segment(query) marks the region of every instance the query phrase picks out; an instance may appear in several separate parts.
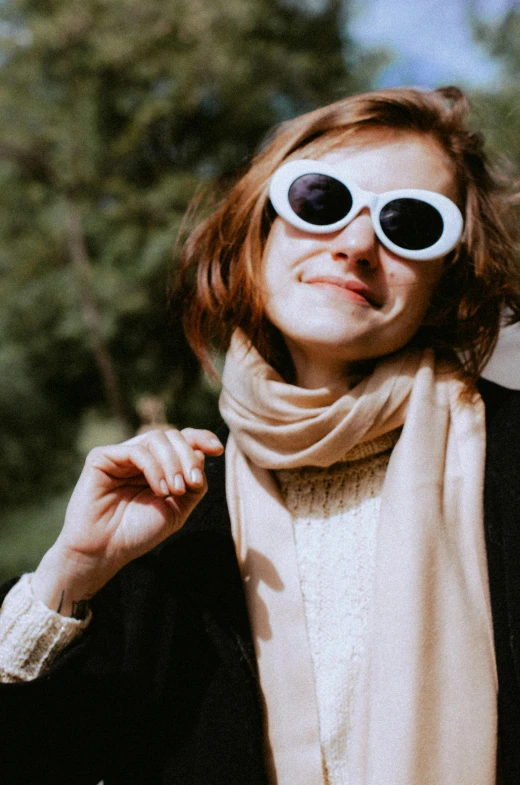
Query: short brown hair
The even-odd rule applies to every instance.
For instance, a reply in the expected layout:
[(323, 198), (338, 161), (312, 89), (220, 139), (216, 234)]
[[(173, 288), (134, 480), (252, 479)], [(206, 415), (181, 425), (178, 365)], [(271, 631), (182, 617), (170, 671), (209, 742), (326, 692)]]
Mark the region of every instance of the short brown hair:
[(504, 309), (508, 309), (510, 322), (520, 321), (520, 271), (514, 259), (512, 239), (505, 224), (507, 202), (503, 190), (484, 153), (482, 136), (467, 126), (468, 100), (458, 88), (449, 87), (430, 91), (407, 88), (386, 89), (349, 97), (282, 124), (253, 160), (249, 168), (210, 215), (189, 235), (181, 255), (177, 291), (182, 297), (183, 323), (188, 341), (206, 369), (211, 368), (210, 355), (212, 349), (226, 349), (234, 328), (240, 327), (265, 358), (283, 373), (284, 351), (280, 337), (267, 319), (261, 292), (261, 268), (264, 249), (274, 215), (268, 199), (269, 178), (284, 160), (293, 157), (317, 157), (368, 132), (386, 129), (409, 134), (425, 134), (435, 139), (451, 161), (458, 185), (465, 222), (464, 235), (458, 248), (447, 257), (444, 273), (432, 301), (426, 326), (422, 327), (414, 340), (441, 349), (462, 352), (467, 376), (476, 381), (497, 340)]

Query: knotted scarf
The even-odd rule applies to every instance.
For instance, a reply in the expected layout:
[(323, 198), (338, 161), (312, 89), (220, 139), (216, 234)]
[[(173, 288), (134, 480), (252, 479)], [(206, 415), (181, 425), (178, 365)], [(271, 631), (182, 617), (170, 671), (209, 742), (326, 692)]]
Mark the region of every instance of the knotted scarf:
[(351, 389), (339, 384), (335, 389), (306, 389), (287, 384), (237, 330), (226, 358), (220, 407), (231, 434), (226, 453), (226, 491), (252, 625), (266, 715), (266, 756), (272, 784), (284, 785), (320, 785), (324, 783), (313, 672), (291, 520), (278, 489), (273, 470), (310, 465), (326, 467), (342, 460), (353, 447), (403, 425), (401, 436), (392, 453), (384, 483), (379, 516), (375, 575), (365, 657), (349, 742), (349, 785), (494, 785), (497, 735), (497, 684), (483, 527), (483, 483), (485, 444), (484, 406), (479, 396), (461, 396), (464, 386), (455, 366), (437, 362), (432, 350), (405, 350), (379, 361), (371, 374)]

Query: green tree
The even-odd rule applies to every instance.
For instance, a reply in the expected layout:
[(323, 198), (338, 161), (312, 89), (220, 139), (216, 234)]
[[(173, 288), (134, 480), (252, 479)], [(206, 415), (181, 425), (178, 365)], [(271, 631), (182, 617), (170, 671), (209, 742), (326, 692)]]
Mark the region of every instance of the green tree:
[(491, 57), (495, 59), (501, 67), (499, 84), (495, 89), (475, 90), (471, 97), (474, 116), (474, 125), (484, 134), (487, 141), (489, 154), (503, 176), (504, 193), (508, 197), (509, 207), (509, 227), (517, 242), (517, 260), (520, 264), (520, 202), (518, 196), (518, 188), (520, 172), (520, 147), (518, 143), (520, 136), (520, 51), (518, 44), (520, 33), (520, 8), (515, 0), (509, 0), (500, 17), (495, 22), (483, 21), (473, 13), (473, 27), (477, 41), (487, 49)]
[(472, 95), (478, 126), (485, 134), (493, 154), (507, 160), (511, 174), (520, 173), (520, 148), (518, 144), (520, 133), (520, 49), (518, 45), (520, 34), (520, 9), (514, 0), (510, 0), (503, 13), (495, 22), (484, 22), (474, 15), (473, 24), (476, 39), (502, 67), (499, 88), (492, 90), (475, 91)]
[(172, 326), (167, 314), (167, 277), (174, 269), (171, 250), (186, 207), (199, 185), (224, 183), (241, 167), (273, 124), (364, 87), (367, 80), (352, 73), (369, 74), (372, 62), (360, 56), (346, 34), (347, 9), (337, 0), (308, 3), (282, 0), (82, 0), (3, 0), (0, 6), (0, 286), (0, 497), (19, 500), (65, 481), (74, 467), (73, 446), (82, 411), (90, 407), (108, 407), (127, 432), (136, 425), (135, 402), (140, 393), (154, 393), (168, 400), (170, 421), (212, 424), (216, 417), (215, 394), (205, 383), (179, 329)]

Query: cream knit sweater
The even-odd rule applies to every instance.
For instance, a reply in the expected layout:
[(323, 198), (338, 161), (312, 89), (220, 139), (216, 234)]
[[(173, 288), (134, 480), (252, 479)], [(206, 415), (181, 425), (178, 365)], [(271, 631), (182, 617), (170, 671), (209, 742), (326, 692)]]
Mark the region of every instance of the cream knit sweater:
[(293, 519), (295, 543), (315, 678), (325, 779), (328, 785), (348, 785), (349, 735), (351, 712), (356, 693), (364, 651), (367, 622), (372, 590), (380, 495), (391, 451), (399, 435), (399, 429), (380, 438), (357, 446), (346, 457), (345, 461), (325, 469), (310, 467), (276, 472), (282, 494)]
[(6, 596), (0, 612), (0, 682), (6, 683), (28, 681), (36, 678), (48, 668), (57, 655), (71, 643), (87, 627), (91, 617), (90, 612), (85, 620), (79, 621), (72, 618), (63, 616), (53, 611), (33, 596), (31, 588), (31, 574), (23, 576)]
[[(325, 469), (310, 467), (276, 472), (283, 497), (293, 518), (297, 555), (316, 685), (325, 778), (328, 785), (348, 785), (348, 744), (351, 713), (364, 651), (367, 622), (371, 599), (380, 495), (391, 451), (399, 436), (398, 430), (356, 447), (339, 463)], [(53, 612), (31, 595), (30, 576), (24, 576), (7, 595), (0, 611), (0, 682), (31, 680), (43, 673), (57, 655), (86, 628), (90, 620), (76, 621)]]

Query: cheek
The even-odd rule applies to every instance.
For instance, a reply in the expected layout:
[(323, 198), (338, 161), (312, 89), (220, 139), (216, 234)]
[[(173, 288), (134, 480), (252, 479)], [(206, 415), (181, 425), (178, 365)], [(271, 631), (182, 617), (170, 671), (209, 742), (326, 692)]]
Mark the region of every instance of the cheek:
[(290, 249), (284, 236), (279, 224), (275, 221), (267, 240), (262, 259), (262, 278), (266, 286), (272, 287), (276, 286), (276, 282), (283, 276), (286, 263)]
[(261, 277), (262, 287), (262, 298), (266, 307), (279, 298), (281, 292), (285, 291), (284, 280), (284, 271), (277, 258), (271, 254), (264, 258)]
[(267, 318), (280, 328), (279, 321), (285, 311), (291, 303), (292, 288), (285, 256), (282, 248), (278, 245), (275, 249), (271, 249), (271, 253), (264, 255), (261, 277), (261, 297)]
[(407, 270), (394, 271), (388, 275), (387, 280), (388, 285), (393, 294), (393, 302), (395, 317), (394, 323), (396, 328), (403, 333), (406, 340), (410, 340), (411, 338), (424, 322), (428, 312), (429, 305), (442, 274), (443, 263), (441, 259), (439, 262), (429, 263), (427, 268), (420, 268), (408, 267)]
[[(403, 269), (390, 271), (387, 277), (389, 288), (393, 291), (396, 298), (414, 311), (426, 310), (442, 276), (443, 264), (442, 259), (425, 263), (414, 263)], [(425, 265), (420, 267), (415, 265)]]
[(276, 280), (278, 279), (280, 274), (279, 267), (273, 247), (272, 241), (268, 240), (261, 263), (261, 275), (262, 297), (266, 305), (271, 298), (272, 293), (275, 289)]
[(294, 285), (299, 278), (300, 261), (310, 255), (309, 245), (306, 238), (302, 241), (289, 237), (277, 227), (273, 227), (264, 252), (261, 271), (262, 293), (264, 303), (273, 302), (282, 302), (294, 295)]

